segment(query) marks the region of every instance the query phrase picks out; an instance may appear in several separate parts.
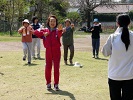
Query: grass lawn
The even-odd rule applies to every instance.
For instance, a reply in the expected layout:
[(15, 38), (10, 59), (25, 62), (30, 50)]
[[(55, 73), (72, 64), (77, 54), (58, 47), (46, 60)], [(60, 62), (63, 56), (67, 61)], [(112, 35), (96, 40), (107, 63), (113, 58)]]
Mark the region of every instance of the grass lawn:
[(18, 37), (11, 36), (11, 37), (8, 35), (3, 35), (5, 36), (0, 36), (0, 42), (14, 42), (21, 41), (21, 37), (20, 36)]
[[(22, 52), (20, 51), (15, 52), (15, 51), (11, 52), (5, 51), (1, 51), (0, 54), (0, 100), (109, 100), (109, 96), (107, 78), (107, 58), (104, 58), (100, 53), (100, 59), (95, 59), (91, 58), (91, 52), (86, 52), (76, 51), (75, 53), (74, 62), (77, 61), (79, 62), (84, 66), (81, 68), (69, 66), (64, 65), (63, 60), (63, 56), (61, 60), (60, 77), (60, 87), (61, 91), (55, 92), (54, 90), (50, 91), (47, 91), (46, 88), (44, 76), (44, 68), (45, 60), (32, 60), (32, 65), (30, 65), (30, 66), (26, 64), (27, 62), (22, 61)], [(44, 51), (41, 52), (42, 58), (44, 54)]]

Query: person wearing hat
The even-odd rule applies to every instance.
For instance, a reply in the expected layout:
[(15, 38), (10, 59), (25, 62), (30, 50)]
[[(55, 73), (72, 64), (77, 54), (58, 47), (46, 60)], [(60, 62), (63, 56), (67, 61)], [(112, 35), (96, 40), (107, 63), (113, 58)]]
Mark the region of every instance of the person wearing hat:
[[(40, 37), (39, 39), (36, 35), (32, 34), (32, 58), (35, 59), (36, 59), (35, 54), (35, 46), (37, 46), (37, 58), (40, 59), (41, 58), (40, 55), (40, 50), (41, 46), (40, 45)], [(36, 30), (40, 28), (41, 26), (41, 25), (38, 21), (38, 17), (34, 16), (33, 16), (32, 20), (32, 24), (31, 25), (34, 30)]]
[(71, 23), (70, 19), (66, 19), (65, 22), (65, 26), (63, 30), (62, 40), (64, 49), (64, 62), (67, 66), (68, 62), (67, 64), (68, 49), (69, 47), (70, 51), (70, 58), (69, 59), (70, 65), (73, 65), (73, 61), (71, 60), (73, 60), (74, 52), (74, 42), (73, 38), (74, 24), (71, 24)]
[(92, 42), (93, 54), (93, 58), (98, 58), (99, 56), (98, 57), (99, 53), (100, 41), (100, 32), (101, 28), (99, 27), (101, 27), (97, 18), (95, 18), (93, 22), (93, 26), (91, 27), (90, 27), (89, 31), (93, 32), (92, 33), (91, 38), (92, 36)]
[(31, 27), (28, 19), (25, 19), (22, 23), (23, 26), (19, 28), (18, 32), (22, 35), (22, 40), (23, 50), (24, 56), (23, 57), (23, 61), (25, 61), (27, 56), (27, 52), (28, 54), (28, 64), (31, 64), (31, 55), (32, 41), (32, 35), (34, 31), (35, 30)]

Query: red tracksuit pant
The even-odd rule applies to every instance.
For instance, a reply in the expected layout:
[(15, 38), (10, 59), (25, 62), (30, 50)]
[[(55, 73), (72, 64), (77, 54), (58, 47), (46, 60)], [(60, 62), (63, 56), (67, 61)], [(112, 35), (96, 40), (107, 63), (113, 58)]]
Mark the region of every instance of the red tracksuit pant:
[(60, 67), (60, 63), (61, 53), (60, 48), (55, 48), (57, 47), (51, 48), (53, 47), (49, 48), (46, 48), (46, 54), (45, 52), (46, 56), (46, 60), (45, 73), (46, 84), (50, 84), (51, 83), (52, 65), (54, 66), (54, 84), (59, 84), (59, 78), (60, 70), (59, 72)]

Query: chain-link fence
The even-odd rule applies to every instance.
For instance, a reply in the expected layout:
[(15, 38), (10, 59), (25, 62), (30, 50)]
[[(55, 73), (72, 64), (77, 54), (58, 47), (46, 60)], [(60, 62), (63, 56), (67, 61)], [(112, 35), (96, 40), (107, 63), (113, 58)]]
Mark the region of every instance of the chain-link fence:
[(10, 26), (9, 22), (2, 20), (0, 20), (0, 32), (5, 32), (9, 31), (10, 27)]

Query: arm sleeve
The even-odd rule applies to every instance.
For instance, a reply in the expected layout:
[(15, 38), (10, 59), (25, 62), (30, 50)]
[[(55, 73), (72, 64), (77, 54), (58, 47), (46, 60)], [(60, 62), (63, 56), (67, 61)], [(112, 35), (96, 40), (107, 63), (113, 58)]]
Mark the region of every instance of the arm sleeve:
[(71, 31), (75, 31), (75, 27), (70, 28), (73, 30)]
[(90, 30), (93, 30), (91, 29), (95, 27), (91, 26), (88, 30), (89, 32), (93, 32)]
[(31, 30), (31, 33), (34, 34), (34, 28), (33, 30), (32, 26), (30, 26)]
[(105, 44), (103, 46), (101, 50), (102, 54), (106, 57), (112, 54), (112, 46), (111, 39), (111, 35), (110, 35), (107, 40)]
[(60, 38), (62, 36), (63, 32), (62, 30), (58, 30), (58, 37)]
[(22, 26), (20, 29), (19, 27), (18, 33), (22, 34), (23, 30)]
[(42, 30), (37, 29), (37, 30), (34, 31), (34, 36), (35, 34), (38, 38), (42, 38), (40, 39), (44, 38), (44, 32), (46, 31)]

